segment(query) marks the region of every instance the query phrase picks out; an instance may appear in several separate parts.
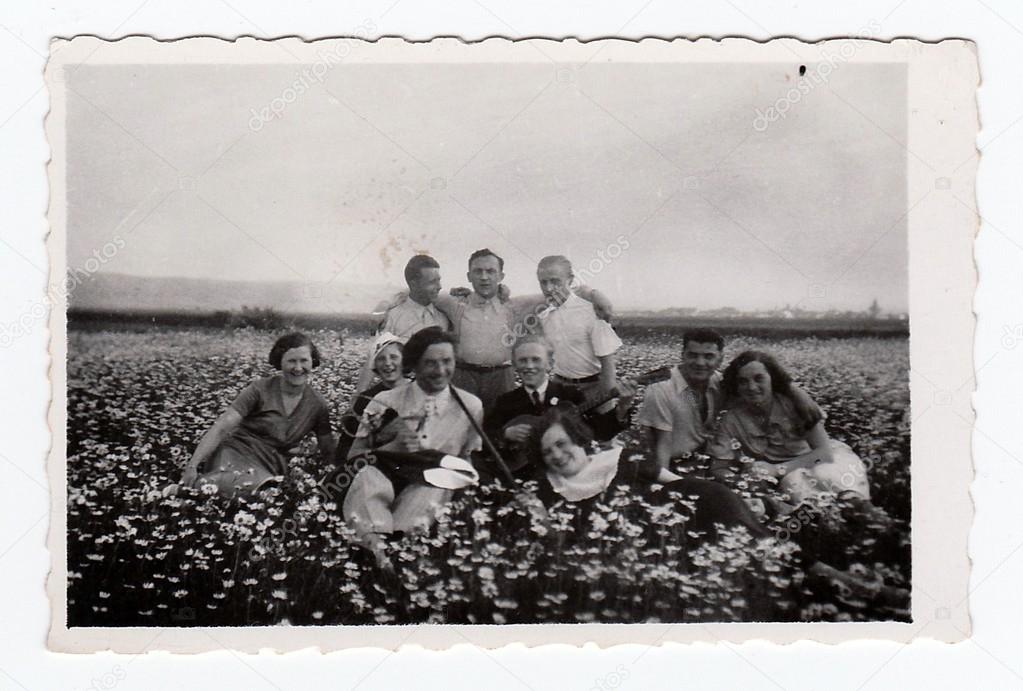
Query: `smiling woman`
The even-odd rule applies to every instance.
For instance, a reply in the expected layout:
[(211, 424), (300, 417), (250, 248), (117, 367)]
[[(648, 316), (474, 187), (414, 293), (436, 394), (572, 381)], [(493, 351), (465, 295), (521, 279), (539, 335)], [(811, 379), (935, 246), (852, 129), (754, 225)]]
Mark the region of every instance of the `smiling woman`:
[(206, 433), (184, 469), (181, 481), (182, 485), (210, 487), (228, 496), (256, 491), (287, 470), (285, 454), (311, 431), (316, 433), (321, 454), (326, 460), (331, 457), (334, 445), (326, 400), (308, 384), (312, 370), (320, 364), (319, 352), (308, 337), (300, 333), (290, 333), (278, 339), (267, 357), (280, 374), (256, 380), (246, 387)]

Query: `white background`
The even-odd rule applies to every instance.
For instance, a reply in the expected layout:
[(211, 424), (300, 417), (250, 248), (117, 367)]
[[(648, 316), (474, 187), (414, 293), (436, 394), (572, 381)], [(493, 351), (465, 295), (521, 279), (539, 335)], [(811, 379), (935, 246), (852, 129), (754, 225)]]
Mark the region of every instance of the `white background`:
[[(410, 0), (338, 4), (308, 0), (291, 4), (213, 0), (187, 3), (163, 0), (102, 3), (10, 3), (0, 10), (0, 253), (3, 286), (0, 325), (9, 325), (27, 314), (28, 333), (0, 349), (0, 508), (0, 688), (6, 689), (389, 688), (424, 685), (445, 689), (491, 687), (530, 689), (643, 689), (661, 686), (696, 688), (1023, 688), (1020, 624), (1023, 605), (1023, 526), (1015, 497), (1023, 472), (1023, 426), (1019, 424), (1023, 317), (1020, 313), (1023, 247), (1019, 184), (1012, 162), (1023, 159), (1023, 5), (1006, 0), (943, 2), (895, 0), (803, 4), (721, 0), (683, 6), (670, 0), (634, 0), (594, 5), (499, 1), (427, 3)], [(878, 37), (965, 38), (977, 41), (983, 85), (978, 93), (982, 125), (978, 199), (983, 222), (975, 251), (981, 280), (976, 299), (977, 426), (974, 440), (976, 517), (971, 539), (973, 639), (957, 645), (860, 643), (831, 647), (805, 643), (782, 648), (761, 644), (569, 649), (565, 646), (528, 651), (521, 647), (487, 652), (465, 646), (444, 653), (367, 651), (248, 656), (226, 652), (190, 657), (154, 653), (142, 656), (66, 656), (45, 652), (48, 610), (43, 584), (49, 561), (45, 543), (47, 504), (44, 459), (49, 440), (45, 422), (48, 394), (45, 320), (36, 312), (45, 290), (46, 144), (41, 123), (48, 108), (42, 73), (49, 37), (89, 33), (112, 38), (135, 33), (171, 39), (189, 35), (318, 37), (350, 33), (369, 19), (379, 34), (421, 39), (444, 34), (476, 39), (492, 35), (596, 38), (607, 36), (747, 36), (761, 40), (782, 35), (812, 40), (860, 34), (879, 23)]]

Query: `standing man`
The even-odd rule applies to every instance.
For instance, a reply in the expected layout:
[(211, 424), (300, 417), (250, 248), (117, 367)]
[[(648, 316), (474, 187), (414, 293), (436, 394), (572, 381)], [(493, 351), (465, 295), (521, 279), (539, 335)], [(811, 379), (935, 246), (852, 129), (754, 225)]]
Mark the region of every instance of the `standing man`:
[(455, 385), (474, 394), (481, 399), (485, 410), (490, 408), (500, 395), (514, 388), (515, 383), (511, 360), (511, 348), (505, 336), (513, 326), (515, 317), (511, 307), (499, 298), (499, 289), (504, 277), (504, 260), (489, 249), (476, 250), (469, 258), (467, 277), (473, 289), (468, 296), (458, 299), (443, 297), (438, 300), (438, 305), (446, 311), (458, 343), (456, 349), (458, 364), (453, 380)]
[(553, 380), (578, 387), (589, 400), (608, 396), (617, 384), (615, 353), (623, 344), (609, 323), (598, 318), (593, 305), (577, 296), (570, 288), (574, 277), (570, 261), (564, 255), (545, 256), (539, 263), (536, 275), (548, 307), (538, 314), (544, 334), (554, 349)]
[[(451, 325), (447, 316), (434, 305), (441, 288), (440, 265), (432, 256), (421, 254), (412, 257), (405, 266), (404, 276), (408, 289), (408, 295), (403, 297), (395, 304), (387, 309), (377, 333), (388, 333), (402, 339), (407, 339), (421, 329), (435, 325), (445, 331), (450, 330)], [(355, 391), (362, 391), (370, 385), (373, 376), (371, 358), (367, 360), (360, 372)]]

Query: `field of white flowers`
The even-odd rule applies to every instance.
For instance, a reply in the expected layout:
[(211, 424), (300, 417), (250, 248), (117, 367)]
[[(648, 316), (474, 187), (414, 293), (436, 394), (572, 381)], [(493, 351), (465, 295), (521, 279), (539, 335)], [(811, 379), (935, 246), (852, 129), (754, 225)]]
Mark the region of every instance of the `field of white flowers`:
[[(551, 524), (540, 524), (511, 500), (507, 487), (485, 486), (460, 492), (428, 536), (405, 536), (395, 545), (397, 576), (384, 580), (353, 544), (335, 503), (316, 489), (323, 476), (309, 439), (281, 485), (252, 499), (227, 501), (191, 490), (166, 498), (161, 490), (174, 480), (202, 434), (245, 384), (271, 372), (265, 357), (277, 334), (250, 330), (163, 328), (156, 330), (71, 330), (68, 353), (68, 624), (73, 626), (442, 623), (872, 620), (907, 619), (909, 602), (882, 604), (803, 576), (799, 551), (810, 549), (823, 560), (887, 585), (906, 586), (909, 580), (909, 443), (908, 340), (904, 338), (786, 339), (731, 338), (726, 357), (752, 346), (772, 351), (827, 411), (829, 434), (850, 444), (867, 463), (876, 511), (867, 516), (830, 501), (773, 528), (774, 537), (755, 540), (744, 532), (731, 532), (712, 544), (688, 545), (684, 517), (620, 493), (579, 526), (568, 508), (555, 509)], [(341, 347), (336, 331), (311, 332), (325, 359), (312, 381), (331, 403), (335, 425), (351, 394), (366, 339), (352, 338)], [(626, 336), (619, 370), (626, 376), (676, 362), (681, 343), (678, 336)], [(734, 488), (745, 493), (760, 491), (751, 480)]]

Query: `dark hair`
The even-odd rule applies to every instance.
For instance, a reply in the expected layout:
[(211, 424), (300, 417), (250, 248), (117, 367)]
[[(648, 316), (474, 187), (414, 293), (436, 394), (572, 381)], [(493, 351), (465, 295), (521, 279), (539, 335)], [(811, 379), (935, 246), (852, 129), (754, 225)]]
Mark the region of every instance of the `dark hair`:
[(408, 373), (414, 371), (424, 353), (429, 347), (438, 343), (450, 343), (453, 348), (458, 344), (455, 336), (438, 326), (432, 326), (420, 330), (411, 336), (402, 348), (402, 367), (404, 372)]
[(500, 271), (503, 272), (504, 266), (504, 260), (498, 255), (488, 248), (484, 248), (476, 251), (471, 254), (468, 261), (468, 266), (471, 270), (471, 265), (473, 261), (479, 258), (490, 257), (494, 257), (498, 262)]
[(282, 359), (284, 354), (289, 350), (305, 346), (309, 347), (312, 359), (313, 368), (319, 367), (321, 361), (320, 354), (316, 346), (304, 333), (298, 332), (292, 332), (278, 338), (271, 350), (268, 357), (268, 361), (275, 369), (280, 370), (282, 367)]
[(693, 328), (685, 331), (683, 335), (683, 351), (690, 342), (699, 343), (712, 343), (716, 345), (719, 351), (723, 351), (724, 347), (724, 339), (718, 331), (708, 328)]
[(741, 353), (732, 360), (726, 368), (723, 375), (722, 386), (727, 398), (733, 399), (738, 397), (738, 373), (746, 365), (752, 362), (759, 362), (764, 366), (771, 378), (771, 388), (775, 394), (790, 395), (792, 382), (790, 375), (786, 372), (773, 356), (763, 351), (748, 350)]
[(543, 458), (541, 440), (544, 434), (553, 426), (560, 424), (572, 442), (586, 449), (595, 439), (592, 430), (582, 419), (577, 407), (573, 404), (565, 402), (547, 409), (530, 437), (529, 444), (529, 455), (539, 463), (538, 467), (543, 467)]
[(419, 279), (421, 270), (427, 268), (440, 268), (439, 263), (431, 256), (424, 254), (416, 254), (407, 263), (404, 269), (404, 277), (407, 285)]

